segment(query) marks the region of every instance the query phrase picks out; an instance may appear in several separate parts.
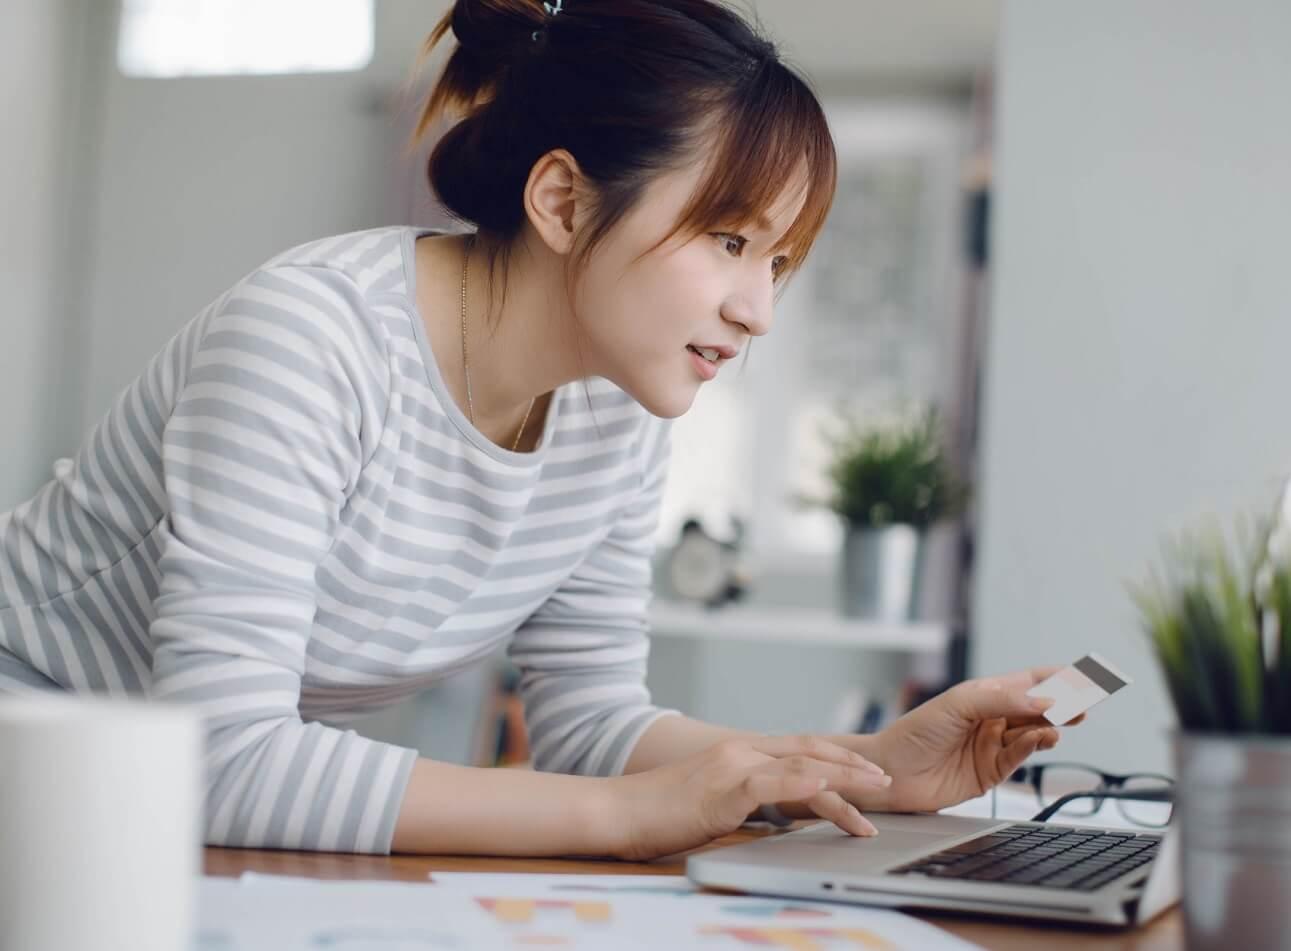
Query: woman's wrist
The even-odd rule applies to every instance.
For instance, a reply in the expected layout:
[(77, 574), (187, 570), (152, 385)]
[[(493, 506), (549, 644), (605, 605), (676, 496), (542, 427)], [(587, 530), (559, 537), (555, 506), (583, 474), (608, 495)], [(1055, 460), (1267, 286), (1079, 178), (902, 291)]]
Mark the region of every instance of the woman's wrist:
[(892, 797), (892, 790), (898, 786), (898, 774), (883, 745), (883, 731), (872, 734), (851, 734), (827, 737), (833, 742), (861, 755), (871, 762), (881, 767), (893, 780), (892, 784), (886, 788), (873, 790), (855, 803), (862, 812), (869, 811), (881, 812), (890, 811), (899, 811)]

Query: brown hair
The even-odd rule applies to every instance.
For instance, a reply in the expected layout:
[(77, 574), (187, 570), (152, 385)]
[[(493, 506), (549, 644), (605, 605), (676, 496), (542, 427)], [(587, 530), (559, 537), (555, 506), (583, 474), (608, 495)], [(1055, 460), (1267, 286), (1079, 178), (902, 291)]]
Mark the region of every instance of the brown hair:
[(551, 149), (568, 149), (596, 190), (595, 209), (571, 261), (576, 272), (624, 214), (632, 209), (654, 176), (682, 167), (701, 145), (713, 145), (706, 179), (668, 237), (745, 227), (770, 210), (794, 175), (805, 168), (807, 195), (801, 212), (773, 251), (786, 256), (778, 281), (798, 270), (823, 226), (836, 189), (836, 153), (823, 111), (806, 80), (782, 62), (774, 44), (721, 0), (563, 0), (558, 14), (548, 15), (541, 0), (457, 0), (422, 45), (418, 68), (450, 29), (458, 41), (424, 107), (413, 138), (415, 143), (442, 114), (463, 116), (434, 147), (428, 166), (429, 183), (451, 216), (476, 227), (492, 268), (500, 252), (505, 258), (524, 224), (523, 191), (534, 163)]

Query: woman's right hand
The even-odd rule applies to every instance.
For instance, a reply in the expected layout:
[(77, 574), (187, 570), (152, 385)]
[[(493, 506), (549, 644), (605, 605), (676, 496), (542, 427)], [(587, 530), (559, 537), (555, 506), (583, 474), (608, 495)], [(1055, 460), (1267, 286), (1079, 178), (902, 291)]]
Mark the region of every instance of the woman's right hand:
[(737, 829), (757, 808), (765, 804), (798, 803), (857, 837), (874, 835), (876, 830), (847, 800), (883, 789), (892, 781), (880, 768), (860, 755), (819, 737), (756, 736), (722, 741), (690, 757), (643, 772), (617, 777), (611, 781), (613, 809), (618, 831), (614, 854), (621, 859), (641, 861), (698, 847)]

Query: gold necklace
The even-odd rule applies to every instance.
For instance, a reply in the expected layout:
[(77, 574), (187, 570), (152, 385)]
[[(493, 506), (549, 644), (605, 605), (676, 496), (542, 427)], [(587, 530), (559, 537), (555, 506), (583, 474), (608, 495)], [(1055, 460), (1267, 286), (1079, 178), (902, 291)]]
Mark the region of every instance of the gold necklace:
[[(469, 416), (470, 421), (474, 426), (473, 401), (469, 367), (467, 340), (467, 280), (470, 250), (474, 242), (473, 237), (467, 237), (464, 251), (461, 284), (461, 325), (462, 355)], [(522, 420), (511, 451), (516, 453), (536, 401), (536, 395), (531, 401)]]

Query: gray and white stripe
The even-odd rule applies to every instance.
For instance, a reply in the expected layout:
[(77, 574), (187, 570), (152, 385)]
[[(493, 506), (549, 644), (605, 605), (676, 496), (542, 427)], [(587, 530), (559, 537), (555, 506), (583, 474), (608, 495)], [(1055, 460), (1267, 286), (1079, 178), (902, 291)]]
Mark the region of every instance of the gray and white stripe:
[(462, 415), (444, 386), (414, 306), (413, 229), (398, 227), (342, 235), (291, 249), (245, 277), (184, 327), (120, 396), (80, 449), (31, 500), (0, 516), (0, 693), (48, 689), (146, 696), (198, 706), (206, 722), (207, 840), (210, 844), (386, 853), (416, 753), (363, 738), (342, 726), (506, 645), (517, 666), (537, 768), (600, 776), (620, 773), (637, 738), (660, 714), (644, 688), (651, 547), (668, 457), (668, 428), (607, 381), (591, 380), (558, 390), (535, 453), (513, 454), (488, 442)]

